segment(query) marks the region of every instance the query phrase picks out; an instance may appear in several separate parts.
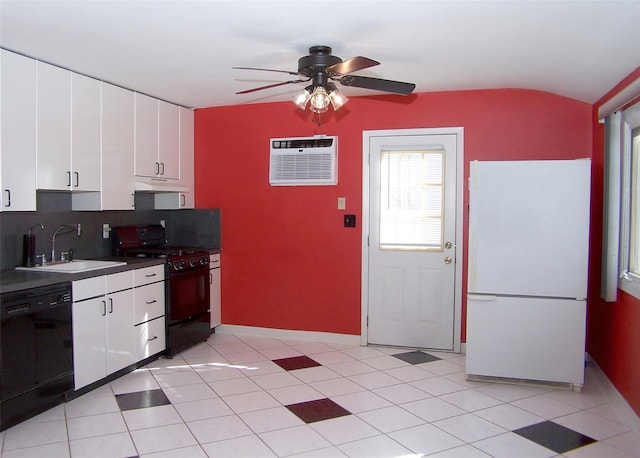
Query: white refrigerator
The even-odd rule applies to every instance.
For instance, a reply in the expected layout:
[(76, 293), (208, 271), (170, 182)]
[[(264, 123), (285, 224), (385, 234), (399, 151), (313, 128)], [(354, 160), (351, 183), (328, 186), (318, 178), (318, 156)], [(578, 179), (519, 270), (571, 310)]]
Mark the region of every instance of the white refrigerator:
[(509, 161), (474, 161), (470, 162), (469, 239), (467, 312), (466, 372), (469, 379), (504, 379), (566, 384), (578, 390), (584, 383), (584, 368), (590, 201), (590, 159), (575, 160)]

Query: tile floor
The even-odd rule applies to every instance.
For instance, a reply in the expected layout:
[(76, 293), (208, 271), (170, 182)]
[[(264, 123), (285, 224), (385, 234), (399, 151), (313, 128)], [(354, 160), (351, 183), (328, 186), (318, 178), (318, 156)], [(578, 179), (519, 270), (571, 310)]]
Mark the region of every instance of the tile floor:
[(581, 393), (544, 387), (472, 382), (465, 380), (463, 355), (380, 347), (365, 347), (216, 334), (205, 342), (170, 360), (161, 359), (96, 390), (0, 433), (2, 458), (33, 457), (188, 457), (367, 457), (402, 458), (427, 456), (440, 458), (515, 457), (621, 458), (640, 457), (640, 439), (637, 416), (630, 414), (596, 366), (588, 364), (586, 385)]

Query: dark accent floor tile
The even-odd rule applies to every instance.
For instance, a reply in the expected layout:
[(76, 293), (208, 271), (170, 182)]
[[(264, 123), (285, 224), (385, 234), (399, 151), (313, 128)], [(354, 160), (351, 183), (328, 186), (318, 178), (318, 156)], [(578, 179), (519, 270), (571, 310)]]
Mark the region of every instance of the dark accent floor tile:
[(513, 432), (536, 443), (561, 454), (580, 447), (596, 442), (596, 440), (551, 421), (545, 421), (539, 423), (515, 430)]
[(306, 423), (310, 423), (344, 416), (352, 414), (349, 411), (328, 398), (321, 399), (294, 404), (285, 406), (293, 413)]
[(421, 351), (414, 351), (410, 352), (403, 353), (391, 355), (406, 362), (410, 364), (418, 364), (440, 360), (441, 358), (432, 355)]
[(293, 357), (274, 360), (272, 361), (282, 368), (288, 371), (306, 368), (321, 366), (321, 364), (306, 356), (296, 356), (298, 357)]
[(165, 394), (160, 388), (155, 390), (152, 390), (122, 394), (116, 395), (116, 400), (122, 412), (123, 411), (165, 405), (169, 405), (171, 403)]

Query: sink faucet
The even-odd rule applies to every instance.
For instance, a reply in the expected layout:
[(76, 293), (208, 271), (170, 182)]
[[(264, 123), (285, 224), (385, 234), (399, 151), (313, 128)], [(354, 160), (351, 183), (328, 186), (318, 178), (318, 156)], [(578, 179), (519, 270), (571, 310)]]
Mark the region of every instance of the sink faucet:
[[(79, 237), (81, 234), (81, 224), (78, 223), (73, 225), (67, 224), (63, 224), (58, 227), (54, 232), (52, 237), (51, 262), (55, 262), (55, 246), (56, 236), (65, 234), (73, 232), (76, 232)], [(63, 229), (67, 229), (67, 231), (60, 233)]]

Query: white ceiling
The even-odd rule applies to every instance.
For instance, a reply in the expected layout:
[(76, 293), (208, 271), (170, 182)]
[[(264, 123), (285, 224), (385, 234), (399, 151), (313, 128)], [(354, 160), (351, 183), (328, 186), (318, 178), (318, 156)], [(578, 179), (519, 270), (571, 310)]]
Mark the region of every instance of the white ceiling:
[[(0, 0), (0, 46), (23, 54), (188, 107), (201, 107), (287, 100), (304, 85), (296, 84), (238, 96), (237, 91), (293, 79), (292, 75), (231, 69), (234, 65), (297, 71), (297, 61), (313, 45), (331, 45), (334, 54), (344, 59), (360, 55), (377, 60), (382, 64), (356, 74), (416, 83), (416, 92), (493, 88), (525, 88), (542, 90), (593, 103), (640, 65), (640, 0), (614, 1), (397, 1), (345, 0), (249, 1), (245, 0), (165, 1), (88, 0), (64, 1)], [(381, 94), (370, 90), (343, 88), (347, 96)]]

